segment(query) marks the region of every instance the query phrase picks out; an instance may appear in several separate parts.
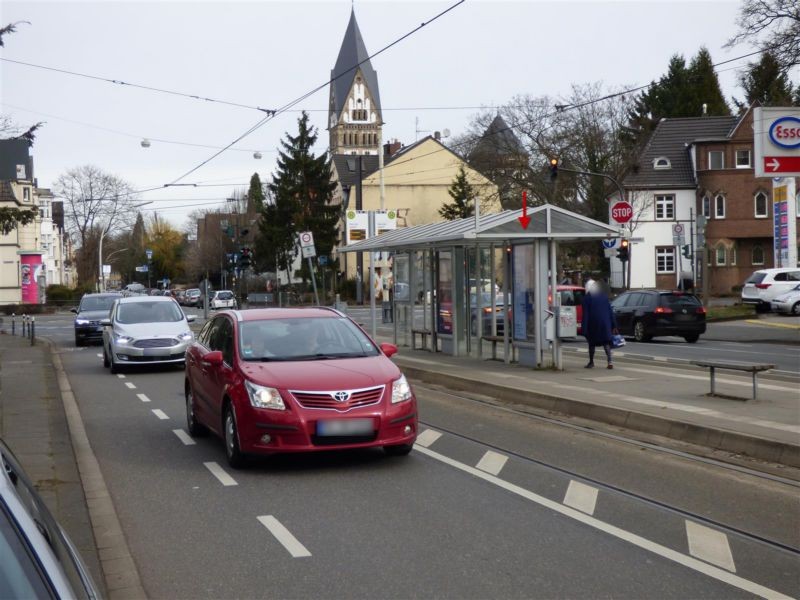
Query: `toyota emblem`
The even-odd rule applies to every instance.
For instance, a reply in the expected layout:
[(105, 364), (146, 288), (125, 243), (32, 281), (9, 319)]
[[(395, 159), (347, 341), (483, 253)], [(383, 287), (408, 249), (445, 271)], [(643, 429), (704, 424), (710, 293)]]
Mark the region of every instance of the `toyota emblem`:
[(342, 403), (348, 401), (350, 397), (350, 392), (340, 391), (333, 394), (335, 400), (338, 402)]

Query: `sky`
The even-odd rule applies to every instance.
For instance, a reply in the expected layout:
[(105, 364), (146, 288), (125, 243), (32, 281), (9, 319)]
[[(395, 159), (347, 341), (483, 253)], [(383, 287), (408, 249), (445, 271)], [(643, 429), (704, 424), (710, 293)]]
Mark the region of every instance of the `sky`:
[[(45, 120), (33, 146), (34, 168), (40, 187), (49, 187), (68, 169), (91, 163), (126, 180), (136, 189), (160, 188), (139, 194), (139, 200), (153, 202), (145, 207), (182, 229), (193, 209), (222, 207), (235, 189), (245, 189), (254, 171), (267, 180), (275, 168), (276, 149), (286, 132), (295, 133), (300, 109), (309, 110), (312, 124), (321, 129), (317, 153), (326, 151), (328, 87), (268, 122), (180, 182), (204, 185), (163, 188), (233, 141), (266, 116), (256, 108), (279, 108), (328, 81), (351, 13), (354, 9), (368, 51), (372, 54), (457, 2), (352, 0), (308, 1), (76, 1), (1, 0), (0, 24), (27, 20), (5, 39), (0, 58), (246, 105), (250, 108), (186, 98), (0, 61), (0, 110), (22, 126)], [(534, 1), (468, 0), (371, 61), (378, 74), (385, 121), (383, 137), (408, 144), (435, 130), (463, 133), (479, 107), (504, 104), (517, 94), (568, 96), (572, 84), (600, 82), (611, 88), (642, 85), (662, 76), (673, 53), (690, 59), (705, 44), (715, 63), (751, 52), (749, 45), (722, 48), (735, 31), (739, 2), (719, 1)], [(741, 97), (734, 68), (747, 60), (723, 66), (719, 74), (725, 95)], [(143, 137), (151, 141), (149, 149), (141, 146)]]

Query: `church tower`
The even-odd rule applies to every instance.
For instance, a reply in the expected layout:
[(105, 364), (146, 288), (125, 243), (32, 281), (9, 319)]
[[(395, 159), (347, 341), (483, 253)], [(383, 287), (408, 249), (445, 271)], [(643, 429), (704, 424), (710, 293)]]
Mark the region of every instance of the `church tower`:
[(377, 74), (368, 59), (369, 55), (367, 51), (357, 23), (354, 11), (352, 11), (339, 54), (331, 74), (328, 129), (330, 137), (329, 145), (331, 154), (362, 155), (377, 155), (380, 149), (380, 133), (383, 122), (382, 118)]

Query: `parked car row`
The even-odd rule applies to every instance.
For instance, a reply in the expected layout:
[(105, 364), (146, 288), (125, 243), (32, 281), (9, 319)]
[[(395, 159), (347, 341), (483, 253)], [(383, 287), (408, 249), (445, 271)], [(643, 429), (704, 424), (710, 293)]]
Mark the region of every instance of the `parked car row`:
[(755, 271), (746, 281), (741, 292), (742, 303), (754, 305), (756, 312), (767, 312), (771, 310), (793, 314), (800, 314), (800, 295), (797, 288), (800, 284), (800, 268), (772, 268)]

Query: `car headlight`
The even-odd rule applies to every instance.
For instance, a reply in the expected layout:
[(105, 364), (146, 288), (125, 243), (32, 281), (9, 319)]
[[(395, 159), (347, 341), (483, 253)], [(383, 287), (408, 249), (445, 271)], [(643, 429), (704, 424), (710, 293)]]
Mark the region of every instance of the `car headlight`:
[(193, 338), (193, 334), (191, 331), (187, 331), (178, 335), (177, 338), (181, 341), (191, 341)]
[(119, 344), (122, 345), (127, 344), (133, 341), (134, 339), (133, 337), (120, 334), (116, 333), (114, 333), (114, 341)]
[(91, 322), (89, 320), (83, 319), (76, 319), (75, 322), (76, 325), (87, 325)]
[(399, 379), (392, 382), (392, 396), (391, 403), (393, 404), (402, 402), (408, 400), (412, 397), (412, 393), (411, 388), (404, 375), (401, 375)]
[(274, 388), (261, 386), (245, 380), (245, 384), (252, 407), (279, 410), (285, 410), (285, 406), (281, 396), (278, 390)]

